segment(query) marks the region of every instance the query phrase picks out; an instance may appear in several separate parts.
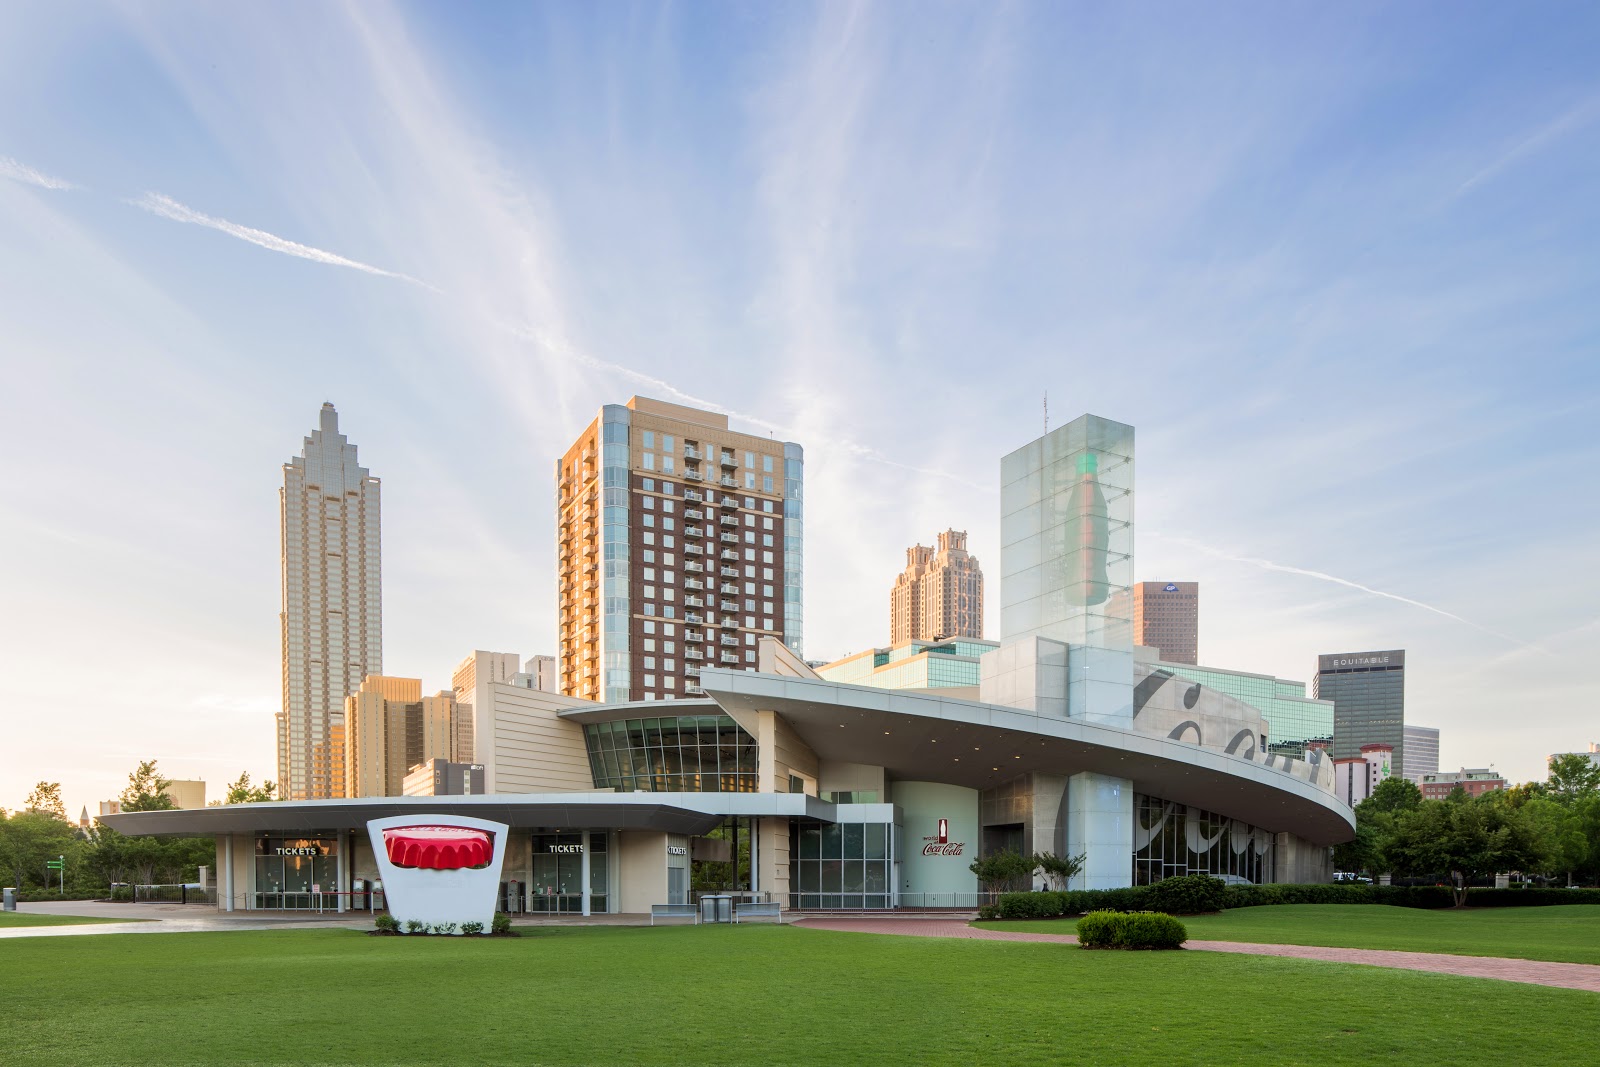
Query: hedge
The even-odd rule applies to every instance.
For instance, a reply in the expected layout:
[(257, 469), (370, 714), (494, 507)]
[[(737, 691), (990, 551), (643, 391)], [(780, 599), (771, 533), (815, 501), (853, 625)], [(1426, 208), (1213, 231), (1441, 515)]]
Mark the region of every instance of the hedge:
[[(1045, 919), (1103, 911), (1125, 912), (1154, 911), (1183, 914), (1281, 904), (1373, 904), (1428, 909), (1450, 908), (1454, 902), (1448, 886), (1381, 886), (1338, 884), (1279, 884), (1223, 886), (1220, 880), (1204, 876), (1187, 876), (1149, 885), (1108, 890), (1082, 890), (1059, 892), (1022, 892), (1002, 894), (993, 908), (985, 907), (983, 918), (1018, 919)], [(1468, 907), (1502, 907), (1600, 903), (1600, 889), (1500, 889), (1478, 888), (1469, 890)]]
[(1079, 919), (1076, 927), (1080, 946), (1089, 949), (1178, 949), (1187, 939), (1186, 929), (1180, 921), (1167, 914), (1152, 912), (1134, 912), (1094, 911)]

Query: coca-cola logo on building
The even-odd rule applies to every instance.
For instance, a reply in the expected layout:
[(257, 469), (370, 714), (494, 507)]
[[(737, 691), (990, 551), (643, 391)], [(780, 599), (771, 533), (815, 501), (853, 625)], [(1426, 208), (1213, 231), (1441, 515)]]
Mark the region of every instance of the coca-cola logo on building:
[(923, 856), (961, 856), (963, 852), (964, 842), (951, 842), (949, 838), (948, 819), (939, 819), (938, 824), (938, 834), (924, 837), (925, 844), (922, 851)]

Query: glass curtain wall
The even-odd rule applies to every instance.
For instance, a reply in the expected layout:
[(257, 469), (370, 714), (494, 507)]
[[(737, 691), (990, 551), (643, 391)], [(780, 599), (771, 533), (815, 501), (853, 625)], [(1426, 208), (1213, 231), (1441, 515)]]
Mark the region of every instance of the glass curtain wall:
[(1213, 875), (1230, 884), (1259, 884), (1273, 881), (1275, 853), (1273, 833), (1243, 822), (1200, 809), (1135, 793), (1133, 880), (1136, 885), (1150, 884), (1169, 877), (1197, 874)]
[(665, 792), (753, 792), (758, 790), (758, 743), (726, 714), (621, 720), (607, 723), (585, 724), (584, 730), (595, 788)]
[(791, 824), (790, 861), (791, 887), (790, 908), (885, 909), (892, 907), (892, 825), (875, 823), (817, 824), (795, 822)]

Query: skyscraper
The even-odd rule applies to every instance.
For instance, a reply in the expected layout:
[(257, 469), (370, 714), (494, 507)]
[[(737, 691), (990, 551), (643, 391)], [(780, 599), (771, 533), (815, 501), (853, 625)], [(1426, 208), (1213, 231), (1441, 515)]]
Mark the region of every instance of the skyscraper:
[(803, 451), (799, 445), (732, 431), (725, 415), (634, 396), (626, 405), (606, 405), (558, 462), (556, 467), (560, 690), (563, 694), (611, 702), (661, 699), (696, 693), (702, 664), (755, 669), (757, 638), (774, 635), (800, 655), (802, 635), (802, 511)]
[(282, 704), (277, 720), (279, 796), (286, 800), (317, 799), (343, 795), (342, 745), (344, 697), (358, 689), (366, 675), (382, 674), (381, 513), (380, 481), (358, 464), (356, 447), (338, 432), (337, 414), (331, 402), (323, 404), (318, 428), (304, 442), (302, 453), (283, 465), (284, 483), (280, 492)]
[(913, 641), (931, 641), (957, 637), (983, 638), (983, 575), (977, 559), (967, 552), (967, 532), (950, 529), (937, 535), (937, 549), (917, 544), (907, 550), (907, 567), (897, 578), (891, 592), (891, 646)]
[(1134, 585), (1133, 594), (1134, 643), (1160, 650), (1160, 660), (1171, 663), (1197, 664), (1198, 624), (1198, 582), (1141, 582)]
[(1420, 786), (1425, 775), (1436, 775), (1439, 771), (1439, 754), (1440, 730), (1436, 728), (1406, 724), (1403, 728), (1404, 744), (1406, 755), (1404, 776)]
[(1392, 774), (1406, 774), (1404, 719), (1404, 650), (1382, 651), (1321, 655), (1313, 685), (1313, 697), (1335, 703), (1332, 755), (1337, 759), (1359, 757), (1364, 745), (1379, 744), (1392, 746)]

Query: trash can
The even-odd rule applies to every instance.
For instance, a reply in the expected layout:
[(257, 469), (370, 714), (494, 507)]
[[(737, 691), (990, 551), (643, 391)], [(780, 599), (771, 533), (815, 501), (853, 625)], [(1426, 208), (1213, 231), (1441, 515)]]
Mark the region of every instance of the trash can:
[(16, 889), (13, 887), (4, 887), (3, 892), (3, 910), (8, 911), (16, 911)]
[(704, 895), (700, 897), (701, 920), (702, 924), (717, 923), (731, 923), (733, 898), (731, 895)]

